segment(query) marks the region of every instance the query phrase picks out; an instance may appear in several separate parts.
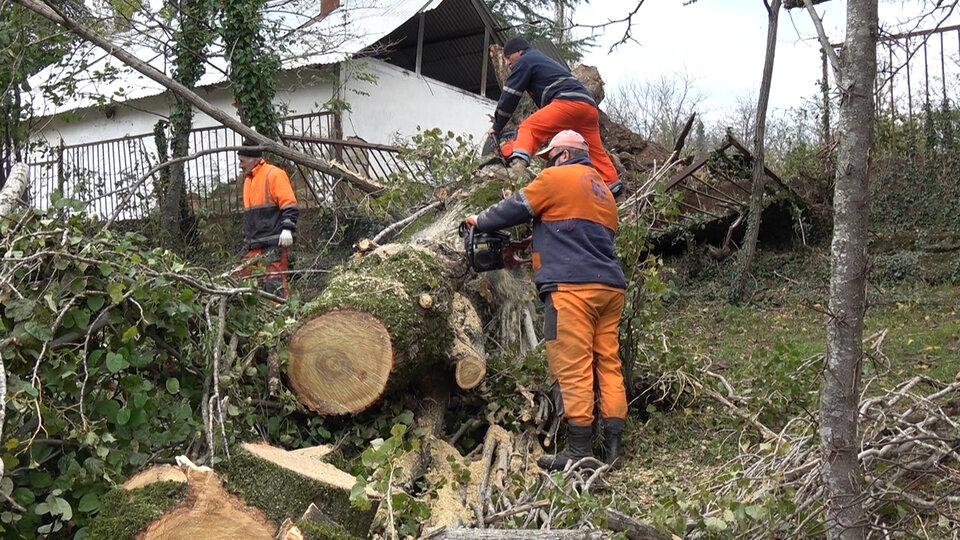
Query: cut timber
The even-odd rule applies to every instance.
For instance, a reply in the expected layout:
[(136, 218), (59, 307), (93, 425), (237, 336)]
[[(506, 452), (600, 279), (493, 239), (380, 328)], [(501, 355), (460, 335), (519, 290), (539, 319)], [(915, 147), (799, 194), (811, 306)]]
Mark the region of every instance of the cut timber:
[(315, 411), (327, 414), (341, 414), (360, 411), (371, 405), (383, 393), (394, 364), (394, 354), (389, 330), (381, 321), (370, 313), (346, 309), (327, 312), (305, 323), (292, 337), (289, 348), (288, 376), (294, 391), (303, 404)]
[(313, 504), (327, 517), (327, 521), (354, 535), (366, 537), (378, 506), (379, 494), (368, 488), (366, 494), (371, 503), (370, 508), (366, 510), (352, 506), (349, 498), (351, 490), (356, 482), (355, 477), (313, 457), (264, 444), (244, 443), (230, 460), (222, 464), (222, 472), (229, 488), (239, 494), (245, 500), (263, 510), (269, 518), (280, 524), (286, 518), (297, 519)]
[(137, 537), (141, 539), (193, 540), (198, 538), (211, 539), (232, 539), (239, 538), (272, 540), (275, 536), (277, 528), (260, 510), (247, 505), (241, 500), (226, 491), (215, 473), (210, 468), (186, 466), (184, 470), (188, 486), (187, 500), (148, 525), (145, 531)]
[[(483, 360), (482, 331), (478, 342), (474, 334), (464, 337), (461, 319), (473, 317), (479, 329), (479, 319), (469, 301), (454, 302), (455, 277), (448, 269), (452, 263), (443, 256), (427, 249), (405, 245), (390, 244), (378, 248), (365, 257), (350, 260), (332, 273), (330, 282), (308, 311), (309, 315), (292, 334), (289, 344), (287, 372), (289, 383), (300, 402), (321, 415), (336, 415), (360, 412), (390, 392), (407, 386), (437, 364), (453, 366), (469, 354)], [(463, 370), (470, 384), (477, 385), (486, 371), (475, 363)]]
[(450, 357), (455, 363), (455, 376), (458, 386), (463, 389), (472, 389), (479, 385), (485, 377), (486, 369), (482, 324), (476, 311), (468, 299), (457, 292), (453, 297), (452, 327), (454, 331), (454, 338), (450, 352)]

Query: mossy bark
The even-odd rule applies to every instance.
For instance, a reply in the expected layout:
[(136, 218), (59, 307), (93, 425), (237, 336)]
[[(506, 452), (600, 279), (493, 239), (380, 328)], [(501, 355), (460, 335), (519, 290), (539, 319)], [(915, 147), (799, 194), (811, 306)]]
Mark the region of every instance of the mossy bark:
[[(373, 504), (366, 511), (352, 506), (349, 499), (350, 486), (339, 485), (336, 481), (324, 482), (250, 452), (248, 448), (266, 445), (245, 445), (235, 448), (233, 457), (222, 464), (218, 471), (224, 479), (226, 487), (245, 501), (261, 510), (274, 522), (281, 523), (286, 518), (298, 520), (310, 505), (314, 504), (335, 523), (349, 533), (361, 537), (366, 537), (378, 505), (375, 497), (367, 496)], [(272, 451), (289, 455), (293, 459), (312, 460), (316, 459), (268, 447)], [(340, 475), (350, 476), (339, 470)]]
[(187, 483), (172, 481), (161, 481), (131, 490), (117, 487), (105, 495), (100, 511), (87, 528), (88, 538), (92, 540), (120, 540), (133, 538), (150, 523), (164, 515), (167, 511), (180, 504), (187, 497)]

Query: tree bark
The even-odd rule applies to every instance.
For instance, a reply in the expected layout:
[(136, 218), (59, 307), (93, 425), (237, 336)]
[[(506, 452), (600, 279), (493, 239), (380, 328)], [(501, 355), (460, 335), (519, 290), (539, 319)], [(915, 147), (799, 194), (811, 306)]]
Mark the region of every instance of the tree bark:
[(245, 138), (255, 141), (269, 151), (302, 165), (343, 180), (364, 193), (376, 194), (382, 191), (383, 187), (363, 179), (347, 175), (324, 160), (287, 147), (248, 127), (222, 110), (213, 106), (193, 91), (117, 46), (93, 30), (84, 26), (40, 0), (14, 0), (19, 4), (64, 27), (86, 40), (94, 44), (145, 76), (159, 83), (223, 125), (233, 130)]
[(27, 164), (21, 163), (15, 163), (11, 169), (11, 173), (0, 191), (0, 219), (4, 219), (10, 214), (23, 202), (23, 195), (26, 191), (28, 184), (29, 177)]
[(829, 538), (858, 539), (865, 537), (866, 521), (861, 502), (862, 474), (857, 455), (859, 446), (858, 413), (863, 326), (866, 304), (867, 241), (868, 225), (868, 181), (870, 166), (870, 153), (874, 137), (874, 87), (876, 71), (876, 44), (878, 28), (878, 0), (849, 0), (847, 10), (847, 27), (838, 87), (841, 93), (839, 128), (838, 170), (834, 192), (834, 223), (831, 250), (831, 273), (829, 309), (831, 316), (827, 324), (827, 352), (820, 400), (823, 477), (826, 490), (827, 533)]
[(759, 232), (766, 175), (765, 170), (764, 145), (765, 125), (775, 57), (778, 23), (781, 0), (773, 0), (768, 8), (768, 28), (765, 58), (758, 100), (754, 133), (752, 182), (746, 235), (744, 239), (745, 244), (740, 253), (739, 264), (731, 287), (730, 296), (734, 304), (743, 301), (746, 280), (755, 251)]
[(669, 537), (661, 533), (653, 527), (628, 516), (612, 508), (608, 508), (604, 511), (607, 522), (607, 528), (619, 532), (623, 532), (629, 540), (669, 540)]

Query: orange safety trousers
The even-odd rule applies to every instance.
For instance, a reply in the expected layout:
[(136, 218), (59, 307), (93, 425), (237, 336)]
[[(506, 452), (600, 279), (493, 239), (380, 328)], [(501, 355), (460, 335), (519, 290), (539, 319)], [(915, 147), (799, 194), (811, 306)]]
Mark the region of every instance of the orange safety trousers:
[(595, 378), (599, 393), (599, 410), (602, 418), (626, 418), (627, 400), (618, 351), (618, 330), (625, 297), (624, 290), (599, 284), (566, 284), (549, 293), (545, 300), (544, 326), (547, 356), (551, 377), (558, 382), (562, 396), (566, 420), (582, 426), (592, 425), (594, 418), (594, 392)]
[(289, 298), (289, 288), (286, 276), (288, 272), (288, 250), (285, 246), (267, 249), (257, 248), (250, 249), (244, 256), (241, 262), (243, 266), (240, 272), (240, 276), (247, 277), (262, 274), (264, 290), (270, 293), (283, 298)]
[(509, 157), (515, 149), (524, 150), (532, 157), (540, 147), (560, 131), (571, 129), (581, 134), (587, 142), (590, 160), (608, 186), (618, 180), (617, 172), (611, 160), (603, 147), (599, 129), (599, 116), (597, 108), (592, 104), (585, 102), (561, 100), (557, 99), (533, 113), (520, 124), (515, 142), (505, 144), (502, 148), (503, 154)]

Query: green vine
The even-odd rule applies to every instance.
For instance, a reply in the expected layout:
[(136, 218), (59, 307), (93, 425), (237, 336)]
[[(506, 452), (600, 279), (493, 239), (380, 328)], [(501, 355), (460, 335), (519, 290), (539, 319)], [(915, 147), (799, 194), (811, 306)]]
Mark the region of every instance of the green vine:
[(222, 0), (221, 35), (227, 48), (230, 65), (230, 76), (239, 116), (244, 124), (252, 126), (259, 132), (272, 137), (276, 132), (279, 121), (273, 102), (276, 91), (276, 82), (275, 77), (280, 67), (279, 57), (273, 52), (266, 49), (262, 32), (262, 24), (261, 10), (266, 3), (262, 0)]

